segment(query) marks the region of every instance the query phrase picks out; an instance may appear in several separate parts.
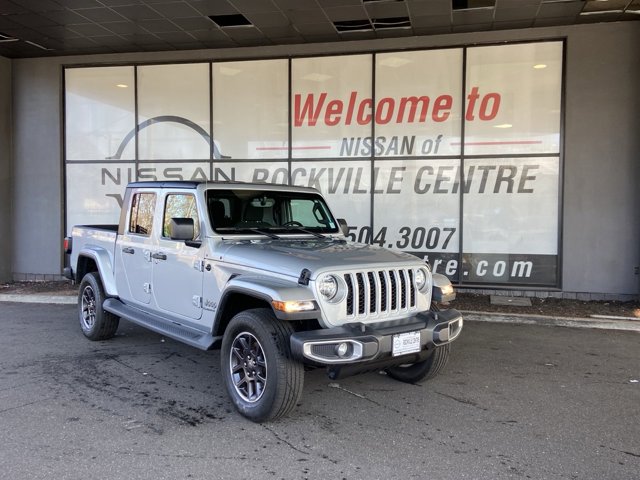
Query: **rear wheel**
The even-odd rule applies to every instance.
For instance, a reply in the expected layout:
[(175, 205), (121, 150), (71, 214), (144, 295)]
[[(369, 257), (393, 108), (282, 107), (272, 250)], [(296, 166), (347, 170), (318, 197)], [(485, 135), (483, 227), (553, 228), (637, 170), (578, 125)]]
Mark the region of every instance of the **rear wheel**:
[(92, 341), (104, 340), (114, 337), (119, 324), (119, 318), (103, 309), (103, 303), (106, 298), (104, 292), (98, 272), (92, 272), (85, 275), (80, 285), (78, 300), (78, 310), (80, 325), (85, 336)]
[(286, 415), (295, 407), (301, 396), (303, 388), (304, 370), (302, 364), (292, 359), (290, 348), (290, 336), (294, 331), (290, 324), (277, 320), (269, 309), (253, 309), (238, 313), (231, 321), (224, 335), (221, 351), (221, 362), (223, 379), (228, 393), (234, 405), (240, 413), (251, 420), (258, 422), (277, 418)]

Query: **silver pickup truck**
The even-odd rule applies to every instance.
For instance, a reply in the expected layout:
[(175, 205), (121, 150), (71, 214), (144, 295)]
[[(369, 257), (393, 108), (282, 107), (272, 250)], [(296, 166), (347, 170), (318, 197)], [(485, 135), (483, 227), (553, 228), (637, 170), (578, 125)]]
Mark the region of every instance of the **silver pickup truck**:
[(366, 371), (385, 371), (394, 379), (412, 383), (435, 376), (449, 358), (450, 343), (460, 335), (464, 320), (456, 309), (440, 310), (434, 305), (454, 299), (453, 289), (446, 277), (431, 273), (428, 265), (413, 255), (349, 241), (345, 238), (346, 222), (335, 219), (322, 196), (315, 189), (280, 185), (197, 182), (140, 182), (127, 185), (119, 225), (75, 226), (64, 244), (69, 257), (64, 276), (80, 283), (78, 302), (79, 322), (85, 336), (91, 340), (104, 340), (114, 336), (121, 318), (202, 350), (221, 348), (221, 369), (227, 392), (238, 411), (255, 422), (276, 418), (290, 412), (301, 399), (305, 367), (325, 367), (331, 380)]

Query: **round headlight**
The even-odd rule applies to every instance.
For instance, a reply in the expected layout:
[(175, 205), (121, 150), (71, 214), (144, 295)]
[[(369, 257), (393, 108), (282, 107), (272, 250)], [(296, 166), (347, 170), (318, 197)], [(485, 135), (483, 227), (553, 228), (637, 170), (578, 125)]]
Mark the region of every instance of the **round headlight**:
[(416, 288), (421, 291), (425, 288), (427, 281), (427, 273), (426, 269), (422, 268), (420, 268), (415, 271), (415, 280)]
[(338, 283), (336, 278), (332, 275), (326, 275), (319, 280), (318, 285), (318, 290), (321, 295), (327, 300), (331, 300), (335, 298), (338, 292)]

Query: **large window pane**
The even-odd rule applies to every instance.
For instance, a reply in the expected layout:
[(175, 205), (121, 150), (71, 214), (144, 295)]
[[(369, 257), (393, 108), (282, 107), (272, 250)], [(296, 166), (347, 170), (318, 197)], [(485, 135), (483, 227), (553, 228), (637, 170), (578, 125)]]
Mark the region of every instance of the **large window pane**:
[(135, 180), (135, 164), (110, 162), (100, 163), (72, 163), (66, 165), (66, 193), (67, 197), (66, 206), (67, 234), (70, 234), (72, 226), (82, 224), (115, 224), (119, 222), (120, 209), (125, 189), (127, 183)]
[(371, 140), (372, 100), (371, 55), (328, 57), (293, 59), (292, 65), (292, 158), (370, 157), (372, 146)]
[(135, 144), (132, 137), (130, 142), (125, 142), (127, 135), (135, 133), (135, 102), (134, 71), (133, 67), (68, 68), (65, 72), (65, 106), (66, 160), (92, 160), (119, 159), (126, 160), (135, 158)]
[[(355, 233), (355, 240), (359, 239), (358, 233), (361, 228), (370, 226), (371, 200), (371, 170), (369, 161), (346, 161), (293, 162), (291, 169), (291, 178), (294, 185), (316, 188), (321, 191), (336, 218), (344, 218)], [(364, 236), (360, 240), (364, 242)]]
[(380, 54), (376, 55), (376, 123), (375, 127), (376, 143), (376, 156), (420, 156), (457, 155), (460, 151), (460, 133), (461, 127), (460, 116), (462, 109), (461, 89), (462, 75), (462, 49), (451, 49), (409, 52), (399, 52)]
[(556, 276), (558, 237), (558, 186), (559, 162), (557, 158), (500, 158), (465, 160), (464, 200), (464, 235), (463, 248), (465, 264), (464, 281), (476, 283), (513, 283), (554, 285), (557, 281)]
[(468, 48), (467, 60), (465, 126), (465, 155), (530, 153), (559, 153), (562, 62), (562, 42), (557, 42), (535, 43)]
[(430, 160), (376, 161), (374, 171), (375, 178), (374, 189), (374, 230), (371, 240), (378, 245), (408, 252), (429, 261), (434, 271), (444, 274), (455, 280), (458, 268), (460, 201), (460, 160)]
[(162, 65), (138, 67), (138, 111), (139, 133), (139, 159), (144, 160), (171, 159), (208, 159), (210, 155), (210, 140), (209, 64), (187, 64), (183, 65)]
[(241, 159), (288, 158), (288, 60), (267, 60), (261, 61), (213, 63), (213, 112), (214, 136), (216, 148), (222, 156)]

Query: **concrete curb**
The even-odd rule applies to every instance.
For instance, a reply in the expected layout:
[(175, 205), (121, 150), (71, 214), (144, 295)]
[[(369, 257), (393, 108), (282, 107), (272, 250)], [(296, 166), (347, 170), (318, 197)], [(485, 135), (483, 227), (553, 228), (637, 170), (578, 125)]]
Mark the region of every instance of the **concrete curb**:
[[(578, 328), (599, 329), (640, 332), (640, 320), (562, 317), (524, 314), (507, 314), (495, 312), (467, 311), (461, 311), (465, 321), (469, 321), (534, 325)], [(76, 305), (78, 296), (72, 295), (23, 294), (0, 294), (0, 302), (28, 303), (37, 304), (53, 304)]]
[(472, 321), (498, 323), (522, 324), (548, 326), (612, 330), (640, 332), (640, 320), (605, 319), (599, 318), (586, 318), (549, 316), (526, 314), (506, 314), (494, 312), (462, 311), (463, 317), (465, 321)]
[(77, 295), (58, 295), (36, 294), (0, 294), (0, 302), (28, 303), (49, 304), (77, 304)]

